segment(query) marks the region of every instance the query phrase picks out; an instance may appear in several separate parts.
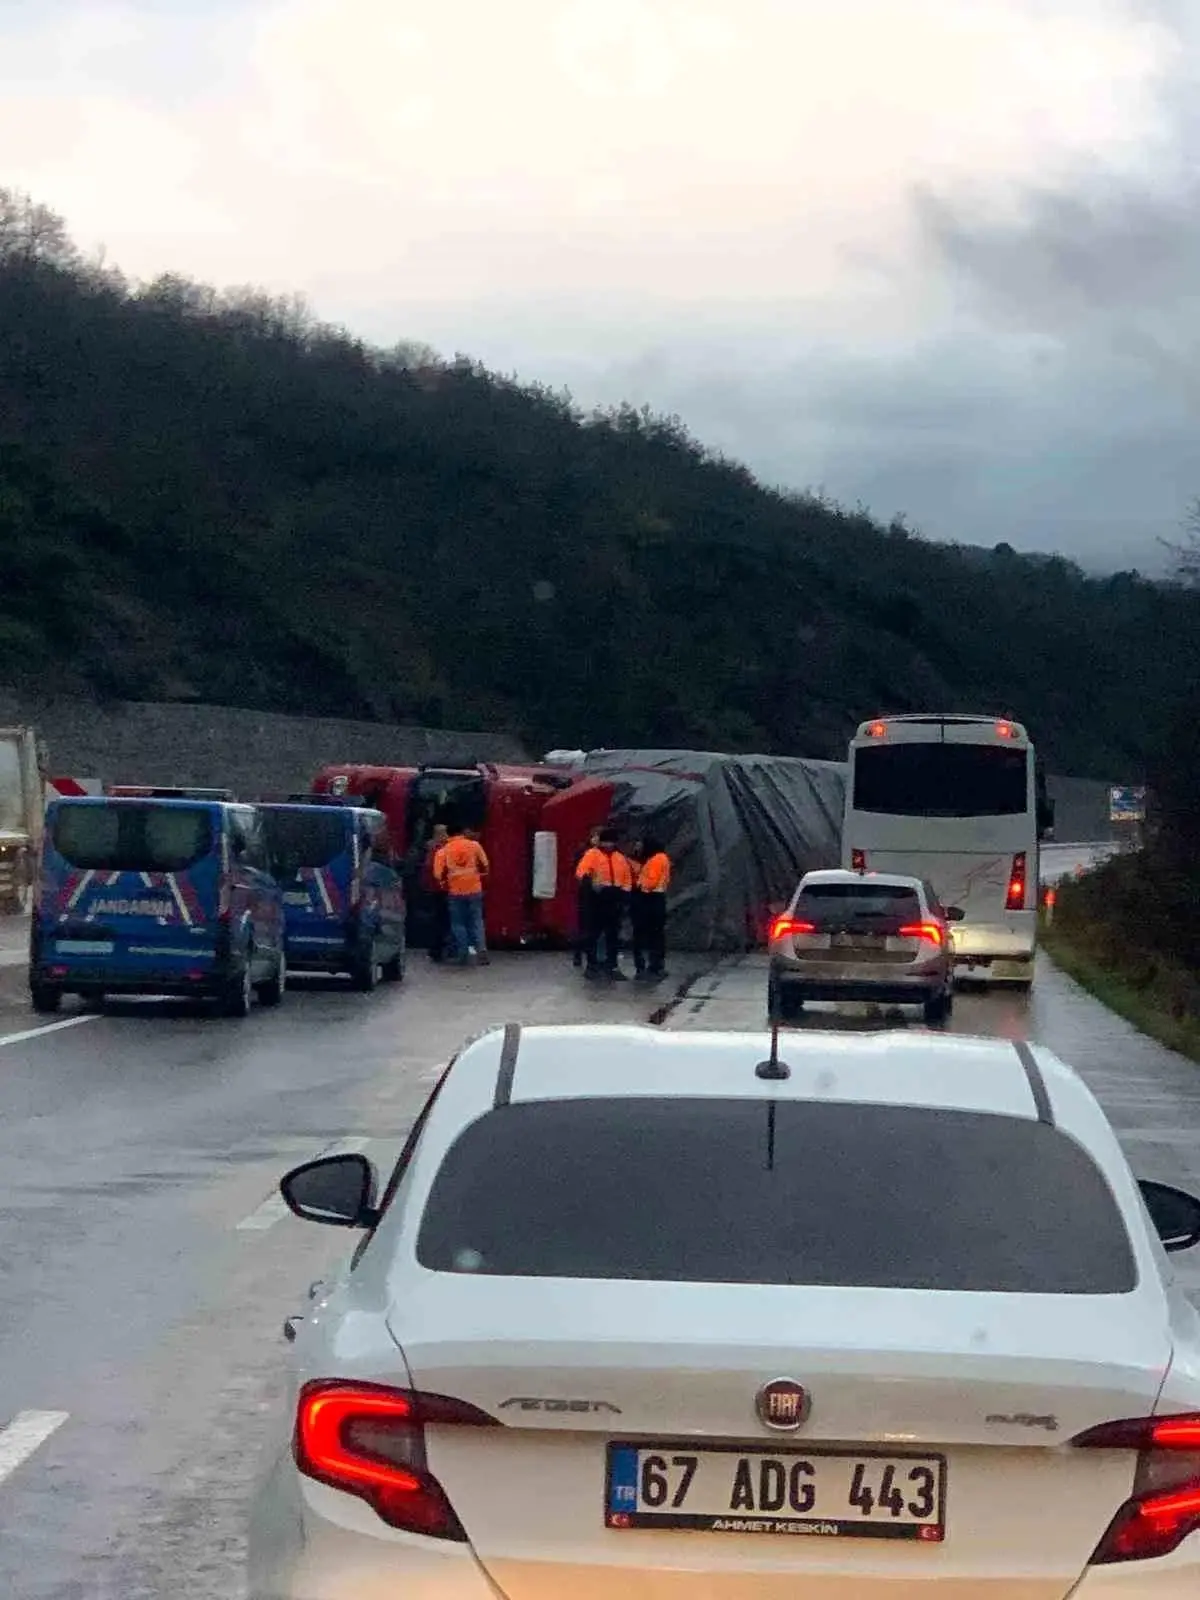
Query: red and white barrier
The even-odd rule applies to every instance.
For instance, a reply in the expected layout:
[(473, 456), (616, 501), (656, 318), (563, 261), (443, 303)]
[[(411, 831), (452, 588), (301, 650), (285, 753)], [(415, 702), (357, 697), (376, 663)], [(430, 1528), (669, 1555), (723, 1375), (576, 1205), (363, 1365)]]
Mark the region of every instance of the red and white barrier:
[(98, 796), (104, 793), (102, 780), (95, 778), (80, 778), (68, 776), (48, 777), (45, 784), (47, 801), (58, 796)]

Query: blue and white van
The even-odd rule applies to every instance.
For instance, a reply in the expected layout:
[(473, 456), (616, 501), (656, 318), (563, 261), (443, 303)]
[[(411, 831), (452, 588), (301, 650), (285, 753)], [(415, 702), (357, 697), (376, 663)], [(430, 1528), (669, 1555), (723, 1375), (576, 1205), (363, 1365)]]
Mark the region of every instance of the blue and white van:
[(349, 974), (356, 987), (367, 993), (381, 980), (398, 981), (403, 977), (406, 953), (405, 900), (401, 876), (394, 864), (385, 817), (378, 811), (338, 799), (307, 797), (286, 803), (260, 805), (269, 857), (283, 892), (288, 962), (290, 969)]
[(57, 1011), (64, 995), (75, 994), (97, 1002), (107, 995), (140, 994), (193, 996), (213, 1000), (224, 1015), (246, 1016), (256, 992), (264, 1005), (279, 1005), (287, 983), (283, 896), (271, 872), (262, 820), (256, 807), (215, 800), (99, 797), (55, 799), (48, 805), (31, 933), (29, 984), (33, 1010), (46, 1015)]

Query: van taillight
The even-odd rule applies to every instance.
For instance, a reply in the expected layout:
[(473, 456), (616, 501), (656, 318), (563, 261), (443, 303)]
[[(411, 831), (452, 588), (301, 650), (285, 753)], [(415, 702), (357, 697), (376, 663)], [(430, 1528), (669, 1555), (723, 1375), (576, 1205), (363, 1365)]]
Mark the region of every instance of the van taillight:
[(1017, 852), (1013, 857), (1006, 899), (1006, 910), (1011, 911), (1024, 910), (1026, 901), (1026, 854)]
[(494, 1418), (467, 1403), (445, 1397), (357, 1382), (319, 1381), (306, 1384), (300, 1393), (293, 1444), (294, 1459), (301, 1474), (368, 1501), (382, 1521), (395, 1528), (433, 1538), (466, 1542), (466, 1535), (441, 1485), (427, 1469), (424, 1425), (499, 1426)]
[(851, 856), (851, 868), (854, 872), (861, 873), (865, 873), (866, 869), (866, 857), (864, 849), (852, 849)]
[(1188, 1536), (1200, 1530), (1200, 1413), (1139, 1420), (1121, 1421), (1096, 1427), (1072, 1441), (1077, 1447), (1138, 1452), (1132, 1494), (1113, 1519), (1091, 1559), (1091, 1565), (1111, 1564), (1162, 1557), (1172, 1553)]

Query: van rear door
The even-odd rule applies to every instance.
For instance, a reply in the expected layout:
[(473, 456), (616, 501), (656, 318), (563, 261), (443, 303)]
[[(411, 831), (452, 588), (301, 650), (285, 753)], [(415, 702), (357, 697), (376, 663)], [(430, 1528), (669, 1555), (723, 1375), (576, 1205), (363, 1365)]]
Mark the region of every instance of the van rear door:
[(139, 973), (181, 977), (199, 965), (211, 965), (219, 916), (223, 841), (220, 807), (203, 803), (78, 798), (53, 804), (48, 815), (40, 917), (45, 958), (69, 966), (121, 967)]

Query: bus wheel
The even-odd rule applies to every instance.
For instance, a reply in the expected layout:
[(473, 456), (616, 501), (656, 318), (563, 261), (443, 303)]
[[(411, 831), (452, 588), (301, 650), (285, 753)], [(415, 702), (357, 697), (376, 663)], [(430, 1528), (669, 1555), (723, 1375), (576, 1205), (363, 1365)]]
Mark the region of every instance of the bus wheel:
[(33, 983), (30, 988), (31, 1004), (35, 1013), (41, 1015), (52, 1015), (60, 1010), (64, 992), (57, 986), (43, 983)]

